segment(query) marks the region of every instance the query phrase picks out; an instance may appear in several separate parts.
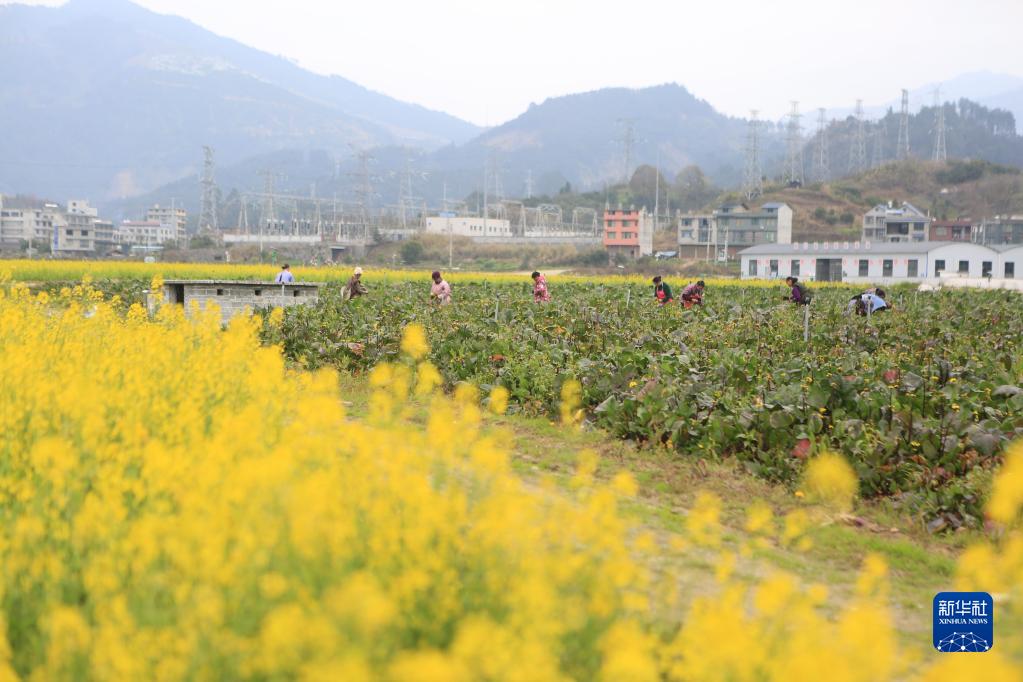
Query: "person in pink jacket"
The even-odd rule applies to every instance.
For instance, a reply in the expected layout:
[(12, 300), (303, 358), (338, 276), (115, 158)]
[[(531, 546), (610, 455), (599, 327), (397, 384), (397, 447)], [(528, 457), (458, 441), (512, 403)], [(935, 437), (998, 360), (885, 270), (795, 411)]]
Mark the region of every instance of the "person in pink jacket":
[(431, 300), (442, 305), (450, 304), (452, 300), (451, 285), (445, 281), (439, 271), (433, 271), (432, 276), (433, 283), (430, 291)]
[(534, 282), (533, 294), (534, 298), (534, 302), (539, 303), (547, 302), (551, 299), (545, 276), (537, 271), (534, 271), (531, 276)]

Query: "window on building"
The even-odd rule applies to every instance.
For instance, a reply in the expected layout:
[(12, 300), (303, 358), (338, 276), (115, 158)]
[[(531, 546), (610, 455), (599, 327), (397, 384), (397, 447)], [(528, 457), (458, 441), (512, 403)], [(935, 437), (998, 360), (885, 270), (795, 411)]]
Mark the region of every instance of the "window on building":
[(777, 277), (779, 270), (779, 261), (776, 259), (771, 259), (769, 262), (769, 269), (771, 277)]
[(1014, 278), (1014, 262), (1005, 262), (1004, 265), (1004, 277), (1009, 279)]
[(940, 238), (948, 236), (948, 228), (944, 227), (936, 227), (935, 232), (936, 237)]
[(73, 230), (71, 229), (67, 229), (66, 232), (66, 236), (73, 236)]
[(751, 259), (748, 266), (748, 274), (751, 276), (757, 276), (757, 260)]
[(883, 268), (882, 277), (892, 277), (893, 273), (893, 260), (889, 259), (885, 259), (883, 262)]
[(910, 259), (908, 262), (908, 266), (907, 273), (908, 277), (918, 277), (918, 259)]
[(798, 277), (800, 274), (800, 261), (797, 259), (792, 259), (790, 263), (790, 275)]
[(869, 261), (866, 259), (860, 259), (858, 263), (858, 277), (867, 277), (869, 273)]
[(988, 277), (992, 276), (993, 266), (993, 261), (982, 261), (982, 277)]
[(945, 270), (946, 266), (945, 260), (941, 259), (935, 261), (935, 275), (939, 275)]
[(969, 274), (969, 260), (958, 260), (958, 273), (963, 274)]

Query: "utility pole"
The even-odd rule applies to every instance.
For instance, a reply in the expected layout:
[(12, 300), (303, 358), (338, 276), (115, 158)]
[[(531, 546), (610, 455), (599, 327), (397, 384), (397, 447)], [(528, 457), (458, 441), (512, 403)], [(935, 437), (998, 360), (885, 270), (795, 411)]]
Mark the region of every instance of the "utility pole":
[(373, 190), (369, 169), (369, 165), (373, 157), (370, 153), (364, 150), (356, 150), (355, 154), (358, 161), (358, 172), (354, 174), (357, 183), (355, 191), (359, 214), (359, 218), (362, 224), (363, 239), (367, 241), (370, 235), (371, 209)]
[(758, 111), (753, 109), (748, 123), (747, 140), (745, 154), (744, 179), (743, 194), (748, 201), (762, 195), (763, 191), (762, 171), (760, 166), (759, 151)]
[(276, 220), (274, 202), (274, 183), (276, 175), (271, 169), (263, 169), (258, 174), (264, 178), (263, 199), (263, 206), (259, 224), (259, 249), (261, 256), (263, 252), (263, 240), (264, 232), (276, 227)]
[(635, 118), (620, 118), (616, 121), (623, 126), (623, 131), (621, 140), (623, 155), (623, 183), (628, 184), (631, 177), (632, 160), (634, 141), (634, 126)]
[(942, 162), (947, 160), (945, 121), (944, 114), (944, 106), (940, 99), (940, 86), (934, 90), (934, 102), (936, 114), (935, 137), (934, 153), (933, 157), (935, 161)]
[(789, 120), (787, 126), (787, 156), (785, 178), (788, 185), (792, 187), (801, 187), (803, 183), (803, 153), (800, 120), (800, 114), (798, 108), (798, 101), (792, 101), (792, 109), (788, 116)]
[(203, 146), (204, 160), (203, 173), (201, 179), (201, 205), (198, 227), (198, 232), (214, 232), (218, 230), (217, 217), (217, 188), (214, 178), (215, 164), (213, 147)]
[(814, 178), (816, 182), (824, 183), (828, 181), (830, 174), (829, 165), (830, 167), (829, 150), (826, 135), (826, 110), (823, 108), (818, 108), (818, 115), (816, 141), (816, 145), (814, 157)]
[(489, 184), (488, 173), (488, 165), (485, 160), (484, 165), (483, 190), (483, 235), (486, 236), (487, 232), (487, 219), (489, 210), (488, 203), (488, 188)]
[(449, 271), (453, 266), (453, 234), (450, 219), (450, 213), (448, 207), (446, 178), (442, 184), (443, 199), (442, 203), (449, 240)]
[(852, 173), (859, 173), (865, 170), (866, 164), (866, 152), (865, 129), (863, 105), (863, 99), (857, 99), (856, 102), (854, 128), (850, 149), (849, 162), (848, 170)]
[(658, 232), (659, 226), (659, 181), (660, 177), (659, 170), (659, 148), (656, 155), (655, 170), (655, 196), (654, 219), (654, 233)]
[(883, 118), (879, 123), (873, 134), (873, 146), (871, 168), (877, 168), (883, 165), (885, 159), (884, 154), (884, 145), (887, 134), (885, 122)]
[(898, 160), (907, 160), (910, 156), (909, 123), (909, 109), (908, 90), (904, 89), (902, 91), (899, 129), (896, 155)]

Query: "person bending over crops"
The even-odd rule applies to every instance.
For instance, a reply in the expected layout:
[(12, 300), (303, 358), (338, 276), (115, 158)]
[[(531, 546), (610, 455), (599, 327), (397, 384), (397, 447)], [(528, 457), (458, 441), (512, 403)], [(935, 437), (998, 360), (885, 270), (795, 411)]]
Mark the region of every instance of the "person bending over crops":
[(878, 290), (877, 293), (866, 293), (860, 296), (855, 309), (857, 314), (861, 316), (866, 316), (869, 314), (875, 314), (890, 310), (890, 306), (885, 299), (883, 290)]
[(891, 308), (886, 299), (886, 292), (880, 288), (870, 288), (859, 294), (853, 296), (850, 300), (846, 308), (848, 315), (853, 313), (866, 317), (869, 305), (871, 315), (872, 313)]
[(342, 299), (346, 301), (368, 294), (368, 290), (365, 285), (361, 282), (362, 271), (362, 267), (356, 267), (351, 277), (342, 289)]
[(534, 302), (538, 303), (550, 301), (551, 298), (547, 283), (545, 276), (537, 271), (534, 271), (531, 276), (533, 280), (534, 284), (533, 290)]
[(808, 288), (803, 284), (799, 282), (797, 277), (788, 276), (785, 281), (790, 288), (790, 293), (783, 298), (790, 301), (797, 305), (808, 305), (812, 298), (812, 294)]
[(441, 305), (445, 305), (451, 303), (452, 299), (452, 294), (450, 285), (442, 277), (440, 271), (433, 271), (432, 276), (433, 283), (431, 286), (430, 296), (432, 301)]
[(657, 301), (662, 305), (673, 302), (673, 298), (672, 291), (670, 287), (667, 283), (662, 281), (662, 277), (659, 275), (653, 278), (652, 281), (654, 285), (654, 294)]
[(702, 305), (702, 299), (705, 288), (705, 284), (703, 280), (696, 281), (698, 282), (688, 284), (682, 291), (680, 298), (685, 308), (690, 308), (694, 305)]

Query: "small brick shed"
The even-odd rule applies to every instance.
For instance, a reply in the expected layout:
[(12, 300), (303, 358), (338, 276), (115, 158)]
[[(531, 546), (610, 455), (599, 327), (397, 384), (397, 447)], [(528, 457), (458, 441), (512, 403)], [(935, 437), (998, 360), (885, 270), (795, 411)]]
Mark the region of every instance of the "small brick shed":
[(220, 307), (223, 321), (226, 322), (246, 308), (253, 309), (270, 306), (281, 307), (311, 303), (315, 303), (318, 299), (319, 288), (324, 284), (313, 282), (298, 282), (283, 284), (253, 281), (209, 280), (165, 280), (163, 285), (164, 303), (183, 305), (187, 311), (193, 301), (197, 301), (201, 308), (205, 308), (208, 302), (214, 302)]

